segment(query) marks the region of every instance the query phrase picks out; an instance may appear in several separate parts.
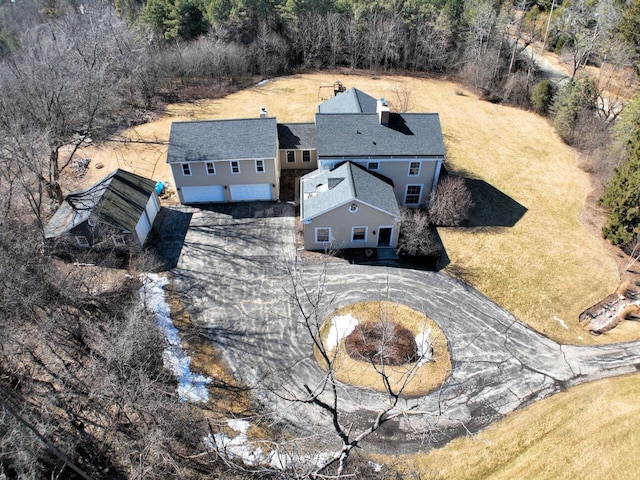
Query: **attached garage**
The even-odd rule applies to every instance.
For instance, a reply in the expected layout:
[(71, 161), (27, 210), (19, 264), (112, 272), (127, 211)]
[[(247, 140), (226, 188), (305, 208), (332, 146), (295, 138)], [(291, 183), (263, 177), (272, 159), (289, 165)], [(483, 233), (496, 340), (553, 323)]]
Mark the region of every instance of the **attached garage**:
[(189, 204), (190, 203), (201, 203), (224, 202), (225, 198), (223, 186), (219, 185), (213, 186), (186, 186), (182, 188), (183, 203)]
[(231, 185), (230, 188), (232, 201), (243, 201), (266, 200), (272, 200), (272, 188), (271, 184), (266, 183), (262, 184), (249, 184)]

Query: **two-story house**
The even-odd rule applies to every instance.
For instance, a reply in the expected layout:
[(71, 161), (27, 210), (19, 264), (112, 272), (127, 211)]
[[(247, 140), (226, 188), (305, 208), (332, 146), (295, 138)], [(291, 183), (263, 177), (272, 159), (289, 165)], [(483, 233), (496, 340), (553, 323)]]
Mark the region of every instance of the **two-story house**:
[(300, 198), (300, 218), (303, 224), (305, 249), (313, 249), (397, 246), (400, 206), (417, 207), (428, 204), (431, 194), (436, 189), (445, 152), (439, 117), (436, 113), (394, 113), (383, 99), (378, 100), (355, 88), (351, 88), (320, 104), (313, 123), (278, 123), (262, 108), (259, 118), (186, 122), (173, 122), (171, 130), (168, 155), (180, 201), (187, 204), (195, 203), (279, 200), (280, 171), (291, 169), (311, 171), (301, 179)]

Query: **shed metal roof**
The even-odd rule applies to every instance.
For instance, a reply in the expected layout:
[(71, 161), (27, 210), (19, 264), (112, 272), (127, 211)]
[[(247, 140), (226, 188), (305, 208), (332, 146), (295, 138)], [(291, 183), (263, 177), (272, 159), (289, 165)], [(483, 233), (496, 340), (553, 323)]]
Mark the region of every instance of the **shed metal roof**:
[(63, 235), (93, 216), (100, 221), (127, 230), (134, 231), (150, 197), (155, 190), (156, 181), (122, 170), (118, 169), (86, 189), (70, 193), (65, 199), (45, 228), (45, 238), (51, 238)]
[(301, 220), (307, 220), (353, 200), (359, 200), (393, 216), (398, 216), (400, 212), (396, 197), (394, 193), (393, 186), (357, 165), (350, 162), (346, 162), (333, 170), (317, 170), (306, 175), (302, 179)]
[(277, 153), (277, 139), (276, 118), (266, 118), (173, 122), (171, 128), (167, 161), (171, 163), (243, 159), (275, 158)]

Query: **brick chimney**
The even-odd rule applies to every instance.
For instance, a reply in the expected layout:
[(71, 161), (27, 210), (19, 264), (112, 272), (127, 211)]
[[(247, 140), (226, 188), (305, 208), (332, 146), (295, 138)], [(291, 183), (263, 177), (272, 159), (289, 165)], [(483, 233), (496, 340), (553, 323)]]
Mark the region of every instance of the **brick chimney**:
[(377, 111), (379, 119), (379, 124), (383, 126), (388, 126), (389, 124), (390, 110), (388, 104), (384, 98), (380, 98), (377, 102)]

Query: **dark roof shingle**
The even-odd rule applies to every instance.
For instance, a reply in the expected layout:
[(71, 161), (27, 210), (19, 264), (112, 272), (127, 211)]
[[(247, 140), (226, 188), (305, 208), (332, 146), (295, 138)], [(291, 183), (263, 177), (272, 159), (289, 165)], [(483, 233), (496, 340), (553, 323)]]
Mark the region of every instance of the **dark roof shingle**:
[(316, 148), (316, 131), (314, 123), (278, 123), (277, 128), (279, 144), (279, 149), (307, 149), (311, 150)]
[(389, 126), (380, 125), (377, 114), (319, 114), (315, 115), (318, 143), (317, 148), (319, 157), (408, 156), (445, 156), (445, 151), (438, 113), (407, 113), (401, 114), (391, 113)]
[(355, 199), (395, 216), (399, 215), (400, 211), (392, 185), (375, 176), (361, 167), (350, 162), (346, 162), (333, 170), (317, 170), (306, 175), (302, 179), (301, 220), (309, 219)]
[(342, 93), (338, 94), (322, 103), (318, 107), (318, 113), (375, 113), (377, 110), (377, 100), (369, 95), (353, 87)]
[(168, 163), (248, 159), (275, 158), (277, 151), (277, 139), (276, 118), (263, 118), (177, 122), (172, 122), (167, 159)]

